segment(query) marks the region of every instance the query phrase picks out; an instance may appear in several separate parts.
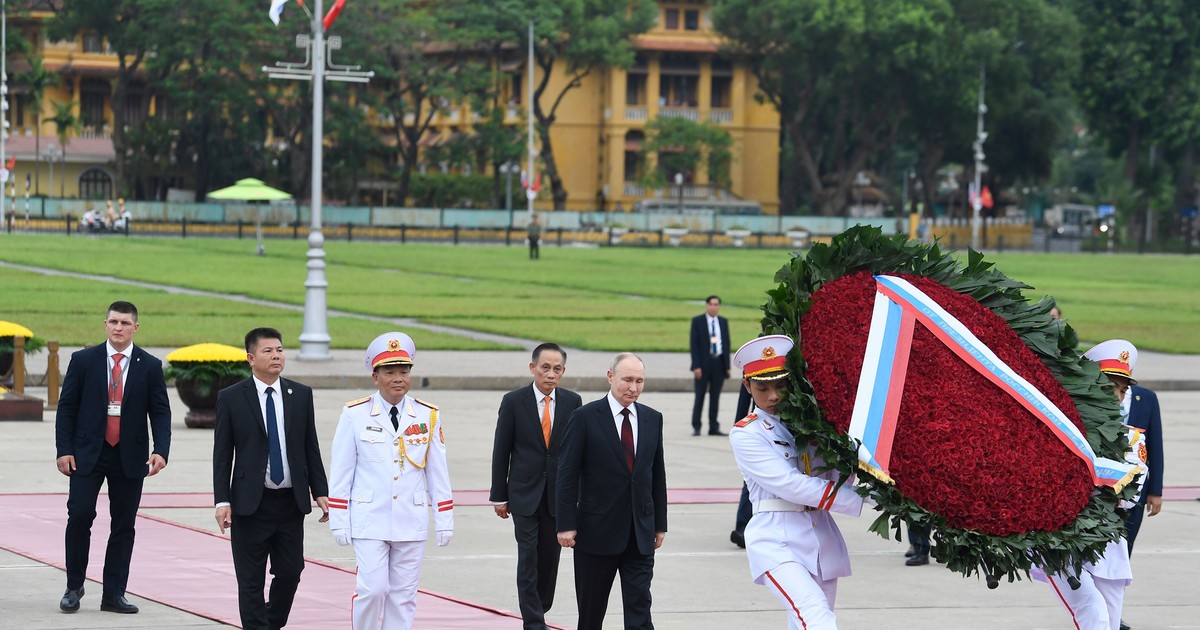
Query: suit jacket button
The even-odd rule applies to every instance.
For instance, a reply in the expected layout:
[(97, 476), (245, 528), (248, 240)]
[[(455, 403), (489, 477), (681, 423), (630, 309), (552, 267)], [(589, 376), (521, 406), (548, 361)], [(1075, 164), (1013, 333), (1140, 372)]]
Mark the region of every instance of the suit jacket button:
[(397, 495), (393, 495), (393, 499), (396, 500), (398, 499), (398, 496)]
[(393, 478), (394, 480), (398, 480), (398, 476), (394, 476)]

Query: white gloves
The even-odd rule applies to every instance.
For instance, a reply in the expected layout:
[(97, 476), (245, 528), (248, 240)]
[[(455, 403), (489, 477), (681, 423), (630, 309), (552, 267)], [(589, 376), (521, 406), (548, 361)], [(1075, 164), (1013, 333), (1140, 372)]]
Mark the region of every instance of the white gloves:
[(445, 546), (449, 544), (453, 535), (453, 530), (438, 530), (436, 533), (436, 544), (439, 546)]
[(349, 529), (333, 529), (331, 531), (335, 541), (340, 546), (347, 546), (351, 544), (351, 533)]

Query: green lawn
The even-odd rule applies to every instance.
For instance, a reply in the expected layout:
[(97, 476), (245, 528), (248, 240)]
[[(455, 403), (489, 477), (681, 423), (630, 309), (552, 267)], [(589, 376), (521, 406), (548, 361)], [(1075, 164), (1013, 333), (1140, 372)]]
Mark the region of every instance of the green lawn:
[[(789, 258), (779, 250), (667, 248), (543, 248), (541, 261), (527, 260), (525, 247), (339, 242), (326, 243), (330, 309), (392, 317), (413, 317), (425, 322), (534, 339), (552, 339), (574, 347), (605, 350), (676, 351), (687, 350), (686, 320), (702, 311), (702, 299), (712, 292), (722, 296), (735, 343), (756, 334), (764, 291), (772, 287), (774, 274)], [(993, 257), (1006, 274), (1036, 287), (1030, 298), (1053, 294), (1082, 338), (1092, 340), (1124, 335), (1146, 349), (1200, 354), (1200, 257), (1009, 254)], [(307, 245), (302, 241), (268, 241), (268, 256), (256, 257), (252, 240), (104, 238), (0, 234), (0, 260), (242, 295), (302, 305)], [(5, 271), (0, 282), (0, 318), (26, 323), (43, 336), (83, 336), (75, 341), (89, 341), (100, 332), (93, 313), (117, 297), (128, 296), (145, 311), (141, 342), (152, 346), (236, 338), (247, 328), (269, 320), (291, 337), (300, 333), (301, 314), (213, 299), (174, 296), (155, 291)], [(329, 319), (335, 347), (360, 347), (385, 325), (344, 318)], [(482, 344), (451, 336), (411, 332), (420, 347), (474, 349)], [(96, 263), (109, 259), (120, 261), (110, 266)]]

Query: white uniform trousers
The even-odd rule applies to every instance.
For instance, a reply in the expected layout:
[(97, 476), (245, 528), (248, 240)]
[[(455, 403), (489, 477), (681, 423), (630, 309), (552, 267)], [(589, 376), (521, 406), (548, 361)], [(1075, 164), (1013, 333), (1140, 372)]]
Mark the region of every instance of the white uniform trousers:
[(836, 594), (837, 578), (821, 580), (810, 574), (804, 566), (796, 562), (785, 562), (765, 573), (762, 583), (783, 605), (788, 615), (788, 630), (836, 630), (836, 618), (833, 610)]
[(1066, 579), (1059, 575), (1051, 576), (1048, 579), (1059, 599), (1067, 609), (1077, 630), (1119, 630), (1123, 601), (1127, 580), (1097, 577), (1084, 570), (1078, 577), (1081, 586), (1076, 590), (1071, 589)]
[(415, 614), (418, 579), (425, 548), (425, 541), (385, 541), (370, 539), (352, 539), (357, 566), (356, 586), (352, 609), (353, 630), (407, 630), (412, 628)]

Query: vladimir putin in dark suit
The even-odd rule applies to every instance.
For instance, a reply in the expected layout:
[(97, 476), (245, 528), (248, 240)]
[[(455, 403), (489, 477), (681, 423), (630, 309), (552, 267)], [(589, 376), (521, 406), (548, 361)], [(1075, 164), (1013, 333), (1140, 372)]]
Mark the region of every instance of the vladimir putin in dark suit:
[(651, 587), (655, 550), (661, 546), (667, 530), (667, 500), (663, 446), (663, 416), (657, 411), (636, 402), (644, 386), (644, 364), (635, 354), (622, 353), (615, 356), (606, 375), (610, 384), (609, 394), (576, 410), (569, 422), (559, 462), (557, 498), (558, 536), (561, 546), (574, 548), (576, 593), (579, 612), (578, 630), (601, 629), (614, 577), (620, 570), (625, 629), (651, 630)]
[[(107, 479), (111, 524), (104, 565), (101, 611), (134, 614), (139, 609), (124, 598), (135, 536), (135, 522), (145, 478), (156, 474), (167, 465), (171, 434), (171, 413), (161, 361), (131, 343), (139, 325), (137, 308), (129, 302), (119, 301), (110, 304), (105, 321), (107, 343), (75, 352), (68, 366), (56, 415), (57, 469), (70, 478), (65, 536), (67, 589), (59, 604), (62, 612), (73, 613), (79, 609), (89, 557), (91, 534), (100, 486)], [(152, 454), (149, 449), (150, 433), (155, 444)]]
[[(244, 630), (272, 630), (285, 627), (303, 567), (303, 516), (311, 512), (310, 493), (324, 513), (321, 522), (328, 521), (328, 484), (320, 453), (311, 388), (280, 377), (285, 362), (280, 332), (270, 328), (255, 328), (244, 337), (252, 377), (218, 392), (213, 458), (216, 519), (222, 533), (230, 527), (232, 553), (238, 586), (240, 616)], [(268, 556), (272, 575), (269, 603), (262, 599)]]
[(529, 369), (534, 379), (532, 384), (505, 394), (499, 408), (492, 458), (492, 478), (490, 496), (496, 514), (505, 520), (512, 515), (518, 548), (517, 581), (519, 605), (525, 630), (546, 629), (545, 612), (551, 608), (555, 592), (561, 547), (557, 542), (555, 489), (559, 454), (569, 417), (582, 403), (580, 395), (557, 386), (565, 371), (566, 352), (556, 344), (544, 343), (534, 348)]

